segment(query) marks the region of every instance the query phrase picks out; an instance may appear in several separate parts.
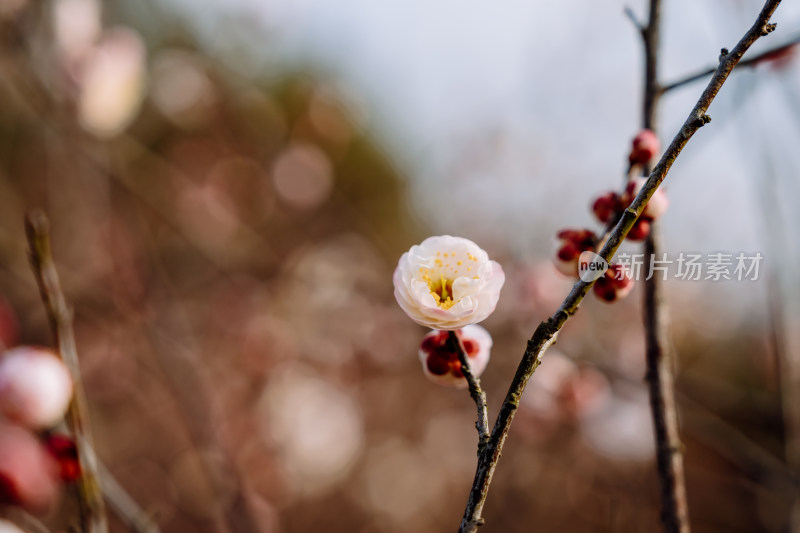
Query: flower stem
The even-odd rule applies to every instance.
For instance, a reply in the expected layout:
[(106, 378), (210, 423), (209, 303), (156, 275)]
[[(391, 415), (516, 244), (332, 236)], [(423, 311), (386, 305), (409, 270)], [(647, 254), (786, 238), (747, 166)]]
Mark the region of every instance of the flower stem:
[(472, 373), (469, 365), (467, 352), (463, 344), (460, 334), (455, 331), (449, 331), (449, 340), (451, 347), (458, 355), (461, 366), (461, 370), (467, 381), (470, 394), (476, 405), (477, 411), (477, 417), (476, 426), (479, 436), (479, 440), (478, 453), (480, 454), (487, 444), (490, 437), (489, 428), (487, 402), (486, 395), (481, 386), (479, 378)]

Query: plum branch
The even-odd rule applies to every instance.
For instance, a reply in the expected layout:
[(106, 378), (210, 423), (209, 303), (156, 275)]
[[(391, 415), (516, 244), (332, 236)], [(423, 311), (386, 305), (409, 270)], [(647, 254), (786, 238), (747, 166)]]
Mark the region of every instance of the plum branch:
[(476, 425), (479, 436), (479, 444), (478, 449), (479, 455), (485, 447), (490, 437), (487, 403), (486, 395), (481, 386), (479, 378), (473, 374), (469, 367), (467, 351), (459, 334), (455, 331), (449, 331), (449, 341), (453, 350), (458, 356), (461, 366), (461, 370), (468, 384), (468, 388), (471, 396), (475, 402), (478, 414)]
[[(474, 533), (484, 522), (482, 515), (492, 478), (525, 387), (538, 366), (545, 351), (555, 342), (557, 334), (569, 318), (575, 313), (594, 282), (579, 280), (553, 315), (539, 324), (528, 343), (497, 417), (488, 442), (479, 455), (474, 479), (460, 527), (459, 533)], [(609, 263), (650, 199), (664, 180), (672, 165), (692, 136), (711, 119), (705, 113), (734, 68), (748, 49), (762, 36), (770, 33), (776, 28), (769, 21), (781, 0), (767, 0), (754, 23), (732, 50), (721, 57), (712, 77), (685, 121), (650, 174), (646, 182), (629, 207), (625, 210), (598, 255)]]
[[(645, 334), (646, 382), (648, 386), (656, 449), (656, 463), (659, 480), (661, 504), (661, 521), (666, 533), (690, 533), (690, 527), (682, 448), (680, 437), (674, 386), (674, 356), (669, 349), (665, 321), (665, 313), (661, 290), (661, 280), (656, 276), (648, 276), (644, 282), (643, 307), (642, 312)], [(657, 128), (657, 112), (663, 92), (660, 88), (658, 74), (661, 9), (661, 0), (650, 0), (648, 25), (641, 30), (645, 61), (643, 127), (655, 132)], [(659, 237), (659, 223), (655, 220), (644, 244), (644, 268), (648, 273), (660, 248)], [(646, 174), (650, 170), (646, 165), (644, 169)]]
[(34, 210), (27, 215), (25, 225), (30, 251), (30, 260), (47, 314), (50, 325), (57, 343), (60, 356), (70, 371), (74, 386), (73, 396), (66, 418), (68, 426), (73, 435), (76, 444), (81, 472), (77, 490), (77, 495), (82, 533), (106, 533), (108, 529), (105, 511), (105, 505), (99, 482), (98, 461), (94, 451), (89, 423), (87, 402), (83, 388), (72, 324), (72, 311), (68, 305), (61, 289), (60, 282), (51, 253), (49, 222), (45, 214), (39, 210)]
[[(800, 33), (785, 43), (748, 58), (740, 61), (737, 66), (740, 68), (745, 67), (753, 67), (779, 57), (781, 53), (787, 52), (800, 43)], [(716, 72), (716, 67), (710, 67), (683, 77), (659, 88), (659, 92), (663, 94), (686, 85), (703, 79)]]

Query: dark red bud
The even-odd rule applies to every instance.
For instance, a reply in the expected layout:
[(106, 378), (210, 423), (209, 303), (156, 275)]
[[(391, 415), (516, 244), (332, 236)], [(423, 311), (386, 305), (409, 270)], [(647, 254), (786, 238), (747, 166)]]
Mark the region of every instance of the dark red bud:
[(457, 360), (458, 361), (452, 361), (450, 364), (451, 370), (451, 374), (456, 377), (461, 378), (465, 377), (464, 376), (461, 363)]
[(633, 241), (641, 241), (645, 239), (650, 235), (651, 227), (651, 221), (646, 218), (640, 217), (634, 224), (627, 236), (628, 240)]
[(439, 350), (446, 345), (449, 335), (447, 331), (440, 331), (434, 335), (428, 336), (425, 337), (421, 345), (421, 349), (428, 353), (431, 353), (435, 351)]
[(470, 340), (463, 340), (462, 343), (468, 357), (475, 357), (478, 353), (478, 347), (476, 343)]
[(660, 143), (655, 133), (647, 129), (642, 129), (632, 141), (632, 148), (629, 157), (629, 161), (631, 165), (636, 164), (647, 164), (660, 150)]
[(603, 223), (607, 223), (619, 213), (619, 196), (614, 192), (608, 192), (595, 200), (592, 206), (592, 211), (598, 220)]
[(77, 448), (75, 443), (69, 436), (58, 434), (52, 434), (45, 437), (44, 445), (49, 452), (58, 463), (60, 467), (60, 477), (65, 482), (72, 482), (80, 478), (81, 472)]
[(558, 250), (557, 255), (560, 260), (564, 261), (568, 261), (572, 260), (576, 258), (580, 255), (580, 251), (576, 245), (570, 242), (565, 244)]
[(428, 370), (431, 374), (439, 376), (447, 374), (450, 370), (450, 361), (447, 359), (442, 357), (437, 353), (434, 352), (428, 355), (426, 362)]

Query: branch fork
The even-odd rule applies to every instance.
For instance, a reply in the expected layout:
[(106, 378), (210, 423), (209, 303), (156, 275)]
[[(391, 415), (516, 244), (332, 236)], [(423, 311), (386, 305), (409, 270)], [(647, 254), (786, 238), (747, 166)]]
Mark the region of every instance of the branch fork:
[[(523, 391), (541, 361), (541, 357), (554, 341), (557, 333), (578, 307), (595, 282), (578, 280), (556, 312), (548, 319), (539, 324), (528, 343), (487, 441), (482, 427), (487, 427), (485, 416), (485, 396), (476, 379), (467, 377), (471, 394), (478, 409), (478, 428), (481, 440), (475, 476), (458, 533), (475, 533), (484, 521), (482, 515), (489, 487)], [(781, 0), (767, 0), (753, 25), (714, 71), (711, 79), (679, 131), (672, 140), (634, 200), (614, 227), (598, 254), (606, 261), (610, 261), (631, 229), (648, 202), (665, 178), (672, 165), (690, 139), (698, 129), (710, 121), (706, 111), (735, 66), (746, 51), (765, 31), (770, 32), (776, 27), (768, 22)], [(662, 88), (657, 93), (662, 94), (668, 88)], [(451, 339), (458, 340), (452, 333)]]

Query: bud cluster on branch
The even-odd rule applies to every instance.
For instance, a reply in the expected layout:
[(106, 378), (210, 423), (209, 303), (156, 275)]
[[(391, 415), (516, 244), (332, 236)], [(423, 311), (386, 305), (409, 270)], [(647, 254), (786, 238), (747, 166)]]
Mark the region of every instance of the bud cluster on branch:
[[(606, 231), (615, 226), (647, 181), (645, 178), (633, 178), (637, 171), (646, 166), (660, 151), (659, 141), (652, 131), (645, 129), (638, 133), (633, 140), (629, 157), (629, 176), (621, 193), (614, 191), (608, 191), (595, 198), (591, 205), (591, 209), (598, 221), (606, 225)], [(597, 259), (596, 253), (605, 240), (590, 229), (562, 229), (557, 234), (556, 252), (553, 261), (556, 268), (560, 273), (576, 279), (583, 278), (582, 273), (591, 261)], [(612, 263), (606, 267), (593, 286), (593, 292), (601, 301), (614, 302), (627, 296), (633, 288), (633, 280), (630, 270), (624, 265)], [(631, 241), (642, 241), (650, 235), (652, 223), (665, 213), (670, 201), (662, 189), (657, 189), (626, 237)]]

